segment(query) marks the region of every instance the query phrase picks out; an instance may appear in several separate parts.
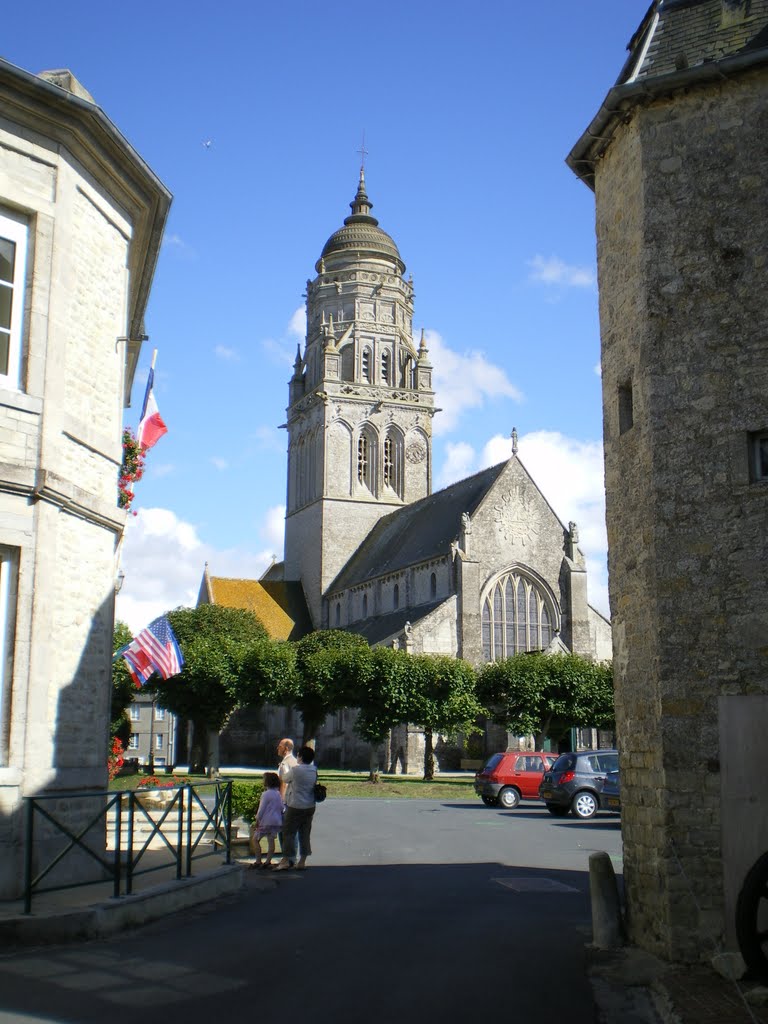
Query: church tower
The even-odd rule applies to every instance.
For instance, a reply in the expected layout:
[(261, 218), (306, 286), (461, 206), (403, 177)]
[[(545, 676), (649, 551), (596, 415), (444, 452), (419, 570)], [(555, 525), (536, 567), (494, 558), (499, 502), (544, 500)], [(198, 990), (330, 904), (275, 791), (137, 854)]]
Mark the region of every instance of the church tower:
[(423, 337), (418, 348), (413, 343), (413, 286), (394, 240), (379, 227), (368, 196), (362, 167), (357, 192), (343, 226), (329, 237), (316, 264), (316, 277), (306, 283), (307, 333), (303, 355), (299, 348), (289, 389), (288, 429), (288, 474), (285, 549), (285, 580), (301, 580), (315, 628), (325, 626), (322, 595), (380, 518), (396, 508), (431, 494), (433, 393), (431, 366)]

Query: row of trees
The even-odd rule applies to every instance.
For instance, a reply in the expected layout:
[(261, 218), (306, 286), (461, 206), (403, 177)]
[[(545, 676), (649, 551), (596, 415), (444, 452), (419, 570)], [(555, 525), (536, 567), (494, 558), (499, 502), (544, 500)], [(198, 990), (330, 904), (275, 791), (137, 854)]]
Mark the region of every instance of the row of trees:
[[(304, 742), (313, 742), (327, 715), (348, 708), (359, 708), (355, 731), (375, 749), (395, 726), (409, 722), (422, 728), (426, 739), (424, 778), (432, 778), (434, 771), (433, 736), (478, 732), (477, 720), (484, 715), (518, 735), (534, 734), (540, 746), (547, 736), (556, 741), (572, 726), (607, 726), (613, 721), (612, 668), (572, 655), (524, 654), (487, 665), (477, 672), (464, 660), (435, 655), (415, 655), (387, 648), (370, 648), (363, 637), (337, 630), (315, 631), (296, 643), (273, 641), (253, 613), (208, 604), (192, 609), (178, 609), (167, 614), (185, 657), (183, 672), (168, 680), (149, 680), (159, 705), (194, 722), (195, 737), (208, 736), (208, 770), (214, 772), (219, 768), (218, 737), (234, 710), (266, 703), (295, 708), (302, 715)], [(120, 682), (120, 660), (114, 668)]]

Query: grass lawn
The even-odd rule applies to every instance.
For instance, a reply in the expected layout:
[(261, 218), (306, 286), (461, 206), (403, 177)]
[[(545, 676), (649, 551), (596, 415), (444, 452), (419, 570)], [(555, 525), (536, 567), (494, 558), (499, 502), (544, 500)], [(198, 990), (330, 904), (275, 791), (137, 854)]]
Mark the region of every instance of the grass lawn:
[[(418, 777), (382, 774), (378, 783), (370, 783), (367, 772), (357, 772), (321, 769), (319, 773), (320, 779), (327, 787), (329, 800), (335, 797), (373, 799), (477, 799), (473, 789), (473, 776), (470, 772), (464, 777), (446, 777), (427, 782)], [(136, 788), (146, 775), (119, 776), (109, 784), (110, 790), (127, 790)], [(261, 781), (260, 775), (250, 775), (224, 774), (222, 778)], [(204, 776), (185, 776), (184, 781), (188, 780), (194, 783), (202, 783), (208, 781)], [(159, 775), (160, 782), (166, 783), (183, 781), (178, 777)]]

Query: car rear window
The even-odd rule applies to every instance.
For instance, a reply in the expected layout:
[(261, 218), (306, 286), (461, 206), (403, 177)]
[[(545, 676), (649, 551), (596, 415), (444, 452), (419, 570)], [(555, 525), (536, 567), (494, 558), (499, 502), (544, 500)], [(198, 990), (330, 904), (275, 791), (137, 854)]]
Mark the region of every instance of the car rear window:
[(502, 753), (498, 753), (491, 756), (491, 757), (486, 763), (484, 767), (483, 771), (492, 771), (502, 760), (504, 755)]
[(558, 772), (571, 770), (575, 764), (575, 755), (568, 753), (559, 756), (552, 767), (552, 771)]
[(580, 755), (579, 762), (579, 770), (583, 772), (604, 773), (618, 769), (618, 754), (610, 752), (608, 753), (596, 753)]

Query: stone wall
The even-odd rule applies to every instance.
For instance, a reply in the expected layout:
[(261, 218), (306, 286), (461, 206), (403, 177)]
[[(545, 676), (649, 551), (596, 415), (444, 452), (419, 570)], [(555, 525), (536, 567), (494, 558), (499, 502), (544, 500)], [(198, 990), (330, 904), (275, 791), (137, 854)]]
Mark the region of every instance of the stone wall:
[[(749, 482), (748, 463), (750, 432), (768, 429), (768, 323), (766, 318), (764, 213), (768, 199), (768, 150), (755, 144), (768, 130), (768, 77), (761, 71), (696, 87), (635, 109), (596, 165), (596, 181), (609, 559), (619, 742), (621, 746), (625, 876), (632, 940), (669, 958), (694, 960), (710, 954), (725, 934), (719, 769), (733, 754), (734, 733), (723, 747), (718, 732), (718, 700), (723, 696), (768, 692), (765, 633), (768, 605), (764, 574), (768, 543), (768, 485)], [(763, 802), (761, 780), (753, 777), (754, 797)]]
[[(0, 387), (0, 546), (13, 574), (8, 605), (8, 629), (3, 641), (5, 695), (0, 720), (0, 899), (20, 894), (23, 846), (22, 809), (24, 797), (93, 791), (106, 787), (116, 546), (126, 517), (117, 507), (117, 477), (120, 464), (123, 398), (132, 378), (131, 319), (144, 319), (142, 289), (150, 278), (170, 197), (116, 133), (100, 110), (0, 62), (0, 212), (24, 221), (27, 227), (26, 276), (16, 297), (24, 307), (19, 381)], [(56, 805), (73, 828), (85, 812), (75, 799), (57, 799)], [(35, 844), (34, 861), (38, 867), (60, 842), (52, 836)], [(68, 858), (61, 871), (74, 877), (80, 868)]]

